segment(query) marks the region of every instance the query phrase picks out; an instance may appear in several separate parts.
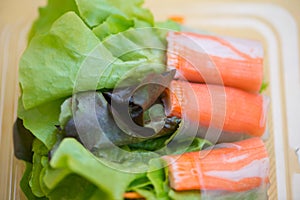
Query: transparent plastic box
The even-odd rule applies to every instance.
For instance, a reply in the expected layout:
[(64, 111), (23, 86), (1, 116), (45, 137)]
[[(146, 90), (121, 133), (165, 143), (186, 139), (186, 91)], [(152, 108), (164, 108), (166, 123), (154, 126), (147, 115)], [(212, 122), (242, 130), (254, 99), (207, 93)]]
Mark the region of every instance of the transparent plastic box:
[[(223, 35), (259, 40), (263, 43), (265, 56), (264, 63), (265, 79), (270, 83), (266, 93), (270, 98), (270, 107), (268, 115), (268, 135), (265, 139), (266, 144), (271, 160), (269, 199), (278, 199), (283, 200), (300, 199), (300, 193), (297, 189), (300, 184), (300, 166), (297, 154), (300, 154), (300, 65), (300, 53), (299, 31), (300, 25), (300, 0), (270, 0), (242, 1), (232, 0), (228, 1), (180, 0), (146, 0), (146, 6), (152, 10), (157, 20), (162, 20), (175, 15), (184, 17), (186, 25), (195, 29), (199, 29)], [(14, 158), (12, 140), (12, 129), (16, 116), (19, 91), (18, 80), (18, 65), (19, 59), (26, 45), (27, 34), (32, 22), (38, 15), (38, 7), (46, 4), (46, 1), (32, 0), (19, 1), (15, 0), (0, 0), (0, 127), (0, 199), (26, 199), (19, 188), (19, 182), (23, 174), (24, 164)]]

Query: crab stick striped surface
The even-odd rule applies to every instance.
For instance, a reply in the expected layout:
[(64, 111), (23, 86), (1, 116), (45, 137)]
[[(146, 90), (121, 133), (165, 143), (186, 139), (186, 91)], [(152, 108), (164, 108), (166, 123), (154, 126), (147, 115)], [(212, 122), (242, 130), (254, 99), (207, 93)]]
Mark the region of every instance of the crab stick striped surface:
[(212, 150), (203, 150), (199, 152), (193, 152), (180, 155), (169, 155), (162, 157), (168, 164), (170, 186), (177, 191), (192, 190), (217, 190), (237, 192), (240, 191), (246, 191), (268, 184), (269, 180), (268, 176), (269, 168), (269, 160), (267, 152), (263, 142), (259, 137), (253, 138), (233, 143), (224, 143)]
[(211, 126), (215, 128), (220, 129), (226, 132), (239, 133), (243, 133), (252, 136), (261, 136), (264, 134), (266, 126), (266, 115), (268, 100), (263, 96), (259, 94), (249, 93), (242, 90), (230, 87), (226, 87), (215, 85), (211, 85), (195, 83), (190, 83), (185, 81), (173, 80), (170, 85), (169, 89), (167, 90), (163, 99), (167, 116), (176, 116), (197, 123), (201, 126), (207, 127)]
[(167, 58), (167, 65), (169, 70), (173, 69), (177, 70), (176, 78), (183, 79), (193, 82), (217, 84), (239, 88), (251, 92), (259, 92), (263, 81), (263, 50), (262, 46), (259, 42), (250, 40), (218, 37), (214, 36), (183, 32), (169, 32), (167, 36), (168, 45)]

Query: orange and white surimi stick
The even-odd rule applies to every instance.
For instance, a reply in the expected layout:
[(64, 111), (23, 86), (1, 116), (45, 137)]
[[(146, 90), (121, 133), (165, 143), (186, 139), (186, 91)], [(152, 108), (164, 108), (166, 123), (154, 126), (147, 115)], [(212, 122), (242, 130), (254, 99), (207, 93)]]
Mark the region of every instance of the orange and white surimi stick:
[(269, 170), (269, 161), (267, 152), (263, 142), (260, 138), (257, 137), (238, 142), (225, 144), (223, 144), (218, 148), (210, 150), (203, 150), (199, 152), (193, 152), (180, 155), (170, 155), (162, 157), (168, 164), (170, 186), (177, 191), (192, 190), (217, 190), (237, 192), (250, 190), (266, 184), (269, 182), (268, 174)]
[(185, 120), (197, 123), (202, 126), (206, 127), (210, 126), (223, 130), (221, 131), (236, 133), (242, 133), (253, 136), (261, 136), (264, 134), (266, 126), (266, 115), (268, 100), (263, 95), (246, 92), (242, 90), (230, 87), (226, 87), (215, 85), (210, 85), (195, 83), (190, 83), (185, 81), (173, 80), (163, 99), (165, 107), (166, 113), (169, 116), (175, 116), (181, 118), (185, 118), (182, 116), (186, 116)]
[(239, 88), (251, 92), (259, 92), (263, 79), (263, 50), (262, 46), (259, 42), (250, 40), (238, 39), (223, 37), (218, 37), (214, 36), (183, 32), (169, 32), (167, 36), (168, 45), (167, 58), (167, 65), (169, 70), (173, 69), (177, 70), (176, 78), (185, 79), (191, 82), (218, 84)]

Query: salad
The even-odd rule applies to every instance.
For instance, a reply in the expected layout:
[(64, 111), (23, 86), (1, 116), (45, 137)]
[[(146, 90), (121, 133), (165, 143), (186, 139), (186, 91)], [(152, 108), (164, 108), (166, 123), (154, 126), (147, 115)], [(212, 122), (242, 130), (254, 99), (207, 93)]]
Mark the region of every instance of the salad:
[(143, 0), (130, 0), (125, 2), (120, 0), (48, 0), (48, 4), (39, 10), (40, 16), (34, 23), (28, 36), (28, 45), (20, 60), (19, 75), (21, 94), (19, 99), (18, 116), (14, 128), (14, 149), (16, 157), (26, 162), (26, 168), (20, 186), (28, 199), (105, 199), (109, 200), (132, 199), (267, 199), (269, 160), (267, 151), (261, 137), (266, 132), (266, 114), (268, 99), (261, 93), (267, 85), (263, 81), (263, 50), (260, 43), (251, 40), (222, 37), (197, 31), (189, 31), (174, 19), (156, 23), (151, 12), (143, 6)]

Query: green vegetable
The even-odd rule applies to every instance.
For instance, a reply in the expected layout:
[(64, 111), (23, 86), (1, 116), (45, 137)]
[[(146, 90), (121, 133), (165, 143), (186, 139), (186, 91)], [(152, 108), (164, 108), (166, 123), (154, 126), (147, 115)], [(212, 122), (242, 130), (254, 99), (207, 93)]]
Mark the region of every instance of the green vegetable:
[(94, 27), (102, 23), (109, 17), (112, 15), (120, 15), (126, 17), (131, 18), (149, 23), (150, 25), (153, 24), (153, 17), (150, 11), (141, 7), (144, 1), (140, 0), (133, 0), (129, 1), (125, 4), (120, 0), (109, 0), (111, 1), (103, 0), (76, 0), (80, 14), (89, 27)]
[(264, 81), (263, 82), (260, 89), (259, 93), (262, 93), (263, 92), (268, 88), (269, 84), (268, 82)]
[(63, 129), (69, 120), (71, 119), (73, 114), (72, 113), (72, 98), (70, 98), (66, 99), (62, 104), (61, 107), (61, 111), (59, 117), (59, 124), (61, 129)]
[(188, 137), (184, 138), (175, 138), (175, 140), (171, 143), (169, 143), (169, 144), (165, 150), (165, 154), (163, 155), (174, 154), (182, 154), (188, 152), (199, 151), (203, 149), (212, 145), (209, 141), (201, 138), (196, 137), (196, 138), (191, 137)]
[[(74, 12), (68, 12), (55, 21), (47, 33), (34, 37), (25, 51), (20, 62), (20, 81), (23, 94), (22, 99), (25, 109), (29, 109), (44, 103), (72, 95), (74, 91), (82, 91), (105, 88), (113, 88), (117, 82), (121, 79), (121, 76), (140, 79), (148, 72), (161, 72), (164, 70), (163, 59), (163, 52), (156, 50), (147, 50), (148, 54), (146, 58), (124, 62), (113, 56), (111, 52), (98, 39), (94, 34)], [(136, 45), (136, 49), (130, 49), (131, 51), (146, 48), (159, 48), (163, 47), (159, 42), (155, 42), (156, 34), (150, 29), (142, 29), (144, 30), (131, 31), (124, 33), (120, 37), (130, 38)], [(128, 52), (126, 43), (123, 44), (122, 54)], [(119, 41), (113, 39), (114, 37), (106, 42)], [(143, 40), (135, 38), (143, 36)], [(44, 70), (40, 70), (42, 66)], [(120, 43), (118, 43), (119, 47), (120, 50)]]
[(127, 191), (129, 191), (142, 188), (151, 187), (151, 182), (148, 178), (148, 177), (145, 176), (143, 177), (136, 179), (132, 182), (130, 184), (127, 189)]
[[(108, 104), (100, 93), (114, 88), (131, 86), (141, 82), (146, 75), (165, 72), (165, 55), (166, 43), (165, 36), (168, 28), (179, 30), (179, 25), (173, 22), (156, 24), (150, 11), (142, 7), (143, 0), (131, 0), (125, 3), (119, 0), (48, 0), (48, 5), (40, 9), (40, 15), (33, 25), (28, 38), (28, 45), (20, 61), (19, 77), (22, 95), (19, 100), (18, 117), (23, 121), (24, 129), (32, 134), (26, 144), (14, 142), (18, 157), (33, 163), (26, 163), (26, 170), (21, 182), (21, 187), (28, 199), (123, 199), (124, 191), (136, 191), (150, 199), (168, 198), (167, 178), (161, 168), (153, 171), (153, 166), (157, 165), (156, 161), (148, 161), (170, 152), (173, 147), (166, 146), (174, 136), (173, 131), (178, 128), (179, 118), (166, 118), (160, 105), (152, 106), (164, 87), (145, 87), (146, 93), (139, 93), (134, 98), (137, 105), (144, 109), (141, 116), (146, 118), (143, 122), (145, 126), (158, 132), (160, 125), (165, 125), (156, 137), (144, 143), (139, 140), (135, 147), (121, 143), (118, 151), (112, 148), (103, 149), (99, 148), (92, 148), (104, 141), (86, 134), (83, 138), (88, 139), (89, 146), (83, 142), (90, 152), (75, 139), (65, 138), (65, 131), (74, 114), (72, 100), (76, 99), (73, 94), (82, 93), (88, 91), (99, 94), (97, 101), (102, 103), (101, 121), (106, 123), (103, 116), (110, 114)], [(188, 150), (195, 150), (203, 147), (204, 141), (197, 140)], [(75, 111), (92, 112), (82, 104), (75, 104), (79, 107)], [(186, 143), (177, 141), (178, 150), (184, 151)], [(108, 135), (116, 134), (116, 129), (106, 129)], [(22, 139), (24, 130), (17, 126), (19, 135)], [(149, 93), (154, 92), (153, 88), (157, 92), (156, 96), (149, 99)], [(164, 81), (170, 81), (170, 77), (166, 77)], [(153, 74), (150, 78), (157, 79)], [(88, 124), (86, 119), (83, 124)]]
[[(63, 2), (56, 0), (49, 0), (48, 5), (40, 10), (40, 16), (33, 25), (29, 39), (29, 44), (22, 57), (20, 63), (19, 77), (22, 91), (22, 97), (19, 102), (18, 116), (24, 121), (24, 126), (38, 138), (50, 149), (55, 144), (55, 125), (58, 125), (59, 109), (63, 101), (77, 91), (84, 91), (99, 88), (113, 88), (120, 78), (128, 79), (128, 84), (139, 81), (145, 74), (153, 72), (162, 72), (164, 68), (164, 52), (156, 49), (164, 49), (165, 45), (158, 31), (147, 29), (135, 30), (131, 23), (134, 22), (134, 27), (151, 27), (153, 23), (153, 16), (149, 11), (141, 7), (143, 2), (139, 0), (131, 0), (125, 5), (119, 1), (81, 1), (67, 0)], [(91, 20), (99, 15), (105, 15), (109, 13), (107, 17), (102, 18), (116, 28), (108, 29), (106, 40), (102, 44), (91, 28), (84, 23), (82, 19)], [(90, 15), (82, 11), (88, 8), (94, 9), (98, 2), (101, 8), (106, 9), (104, 13), (97, 12)], [(125, 33), (121, 31), (128, 30), (124, 26), (124, 19), (128, 20), (131, 29)], [(115, 9), (122, 13), (119, 17), (112, 17)], [(98, 24), (99, 28), (103, 24)], [(111, 10), (112, 6), (116, 8)]]
[(185, 199), (192, 200), (202, 200), (200, 191), (187, 191), (177, 192), (179, 191), (170, 190), (168, 194), (170, 198), (170, 199), (175, 200), (187, 200)]
[[(32, 39), (28, 47), (25, 51), (20, 61), (19, 78), (22, 89), (22, 100), (25, 109), (29, 109), (45, 103), (71, 95), (74, 87), (77, 74), (86, 57), (99, 43), (98, 39), (74, 12), (68, 12), (54, 22), (49, 32), (42, 35), (38, 35)], [(73, 36), (75, 32), (77, 36)]]
[[(171, 20), (167, 20), (167, 21), (160, 22), (156, 22), (155, 25), (156, 28), (159, 28), (156, 30), (158, 30), (157, 32), (160, 36), (160, 38), (166, 38), (167, 34), (170, 29), (172, 30), (179, 31), (182, 29), (181, 25), (176, 22), (175, 22)], [(161, 41), (165, 43), (166, 46), (167, 44), (166, 39)]]
[(145, 173), (148, 169), (148, 164), (151, 159), (160, 157), (160, 155), (154, 152), (148, 151), (138, 150), (140, 151), (127, 151), (123, 149), (113, 148), (107, 149), (107, 148), (103, 150), (93, 151), (93, 153), (96, 157), (101, 159), (106, 165), (118, 170), (126, 172), (135, 173)]
[(106, 20), (106, 21), (100, 24), (94, 28), (93, 29), (94, 34), (101, 40), (102, 40), (111, 35), (112, 34), (117, 34), (117, 33), (125, 31), (134, 26), (134, 21), (126, 18), (125, 16), (119, 15), (113, 14), (115, 15), (110, 15)]
[[(50, 166), (47, 171), (43, 179), (45, 184), (49, 189), (50, 191), (55, 188), (63, 181), (65, 181), (66, 177), (71, 174), (75, 174), (85, 179), (96, 186), (101, 193), (106, 195), (108, 200), (110, 199), (115, 200), (121, 199), (126, 189), (133, 180), (139, 178), (144, 174), (138, 173), (132, 173), (124, 172), (116, 170), (109, 166), (104, 164), (101, 160), (97, 159), (94, 155), (89, 152), (80, 144), (74, 139), (64, 139), (55, 153), (50, 163)], [(66, 192), (62, 190), (61, 195), (64, 195), (63, 192)], [(61, 180), (59, 182), (56, 180)]]
[(142, 142), (130, 144), (128, 145), (130, 149), (135, 150), (142, 149), (150, 151), (156, 151), (164, 147), (165, 147), (166, 140), (168, 140), (170, 136), (170, 134), (168, 135), (157, 138), (151, 139), (146, 140)]
[[(47, 195), (49, 199), (58, 200), (70, 199), (75, 200), (89, 199), (93, 196), (97, 196), (99, 198), (107, 198), (106, 194), (101, 192), (96, 186), (90, 182), (83, 178), (75, 174), (71, 174), (67, 176), (66, 176), (63, 181), (62, 181), (48, 194)], [(100, 191), (101, 193), (99, 194)]]
[(44, 200), (48, 199), (46, 197), (42, 197), (40, 198), (35, 196), (32, 191), (31, 187), (29, 186), (29, 182), (32, 175), (32, 164), (28, 162), (24, 162), (26, 163), (26, 166), (25, 171), (22, 178), (20, 182), (20, 186), (23, 192), (28, 199), (33, 200)]
[(40, 177), (41, 171), (43, 168), (42, 163), (42, 159), (45, 158), (46, 158), (47, 161), (46, 155), (47, 157), (48, 152), (47, 148), (43, 145), (43, 143), (36, 139), (33, 143), (33, 150), (34, 154), (33, 157), (33, 161), (32, 174), (29, 183), (30, 186), (34, 195), (38, 197), (43, 197), (44, 195), (44, 194), (41, 188)]
[(36, 107), (28, 110), (23, 109), (22, 101), (20, 99), (19, 102), (18, 113), (18, 117), (23, 120), (24, 127), (29, 130), (32, 134), (46, 145), (48, 149), (51, 149), (53, 145), (54, 145), (56, 141), (56, 137), (55, 135), (57, 131), (57, 129), (55, 126), (59, 124), (60, 105), (64, 101), (60, 100), (56, 100)]
[(165, 169), (166, 165), (164, 164), (162, 160), (158, 159), (152, 159), (149, 163), (149, 167), (148, 171), (147, 176), (153, 185), (154, 187), (155, 194), (157, 199), (168, 199), (168, 190), (169, 190), (167, 173), (165, 173)]
[(136, 189), (135, 192), (136, 192), (144, 197), (148, 200), (157, 200), (157, 199), (153, 191), (148, 190), (144, 189)]
[(28, 38), (28, 42), (30, 42), (32, 38), (36, 35), (37, 35), (45, 33), (50, 30), (51, 27), (54, 21), (55, 21), (61, 16), (65, 13), (69, 11), (73, 11), (77, 13), (78, 15), (78, 11), (75, 0), (66, 0), (62, 1), (58, 0), (48, 0), (47, 6), (40, 8), (39, 9), (39, 17), (33, 24), (30, 31)]

